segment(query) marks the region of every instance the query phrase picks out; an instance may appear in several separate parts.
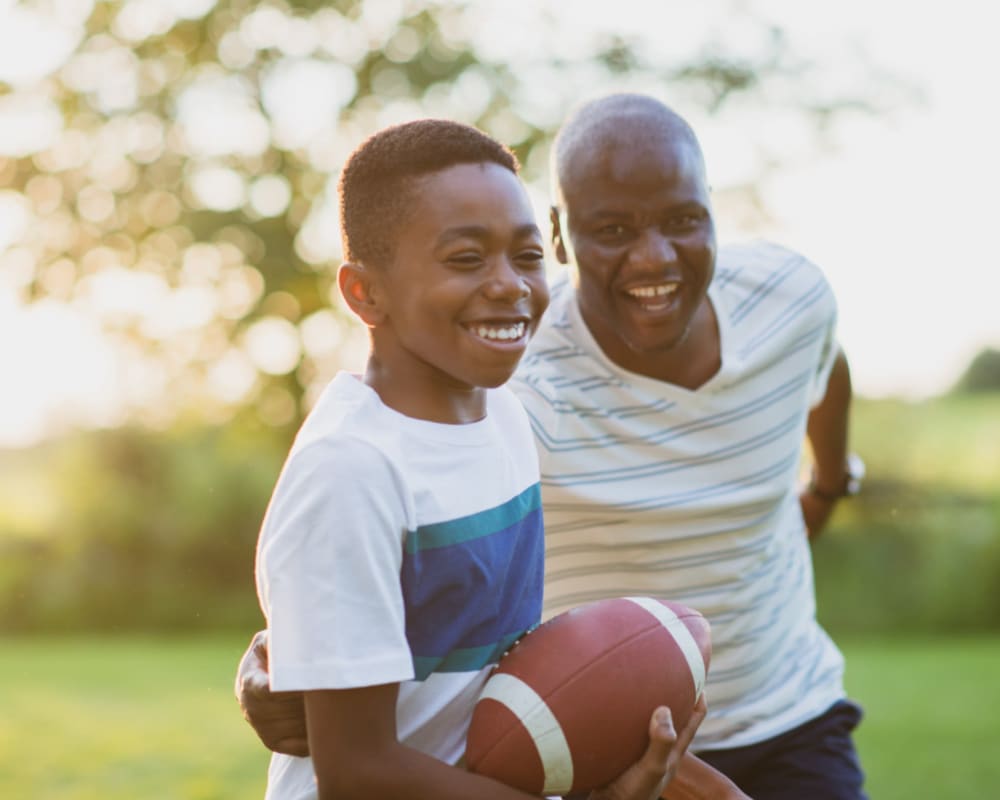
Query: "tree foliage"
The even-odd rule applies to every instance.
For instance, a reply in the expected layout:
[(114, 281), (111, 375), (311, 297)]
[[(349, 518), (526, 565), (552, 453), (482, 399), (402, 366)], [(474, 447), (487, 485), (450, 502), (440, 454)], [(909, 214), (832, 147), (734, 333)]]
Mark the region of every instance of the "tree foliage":
[(960, 394), (971, 393), (1000, 392), (1000, 350), (986, 348), (977, 354), (956, 383), (953, 391)]
[(81, 35), (62, 65), (31, 86), (0, 85), (0, 94), (42, 97), (59, 124), (18, 151), (0, 155), (0, 182), (22, 195), (29, 222), (20, 241), (0, 254), (0, 267), (15, 276), (26, 302), (65, 302), (98, 319), (132, 376), (125, 402), (134, 416), (161, 425), (192, 411), (215, 423), (249, 405), (269, 424), (293, 428), (359, 334), (337, 305), (332, 266), (340, 255), (332, 185), (345, 156), (365, 135), (386, 124), (420, 116), (448, 116), (478, 125), (515, 148), (531, 181), (544, 175), (547, 143), (568, 106), (600, 87), (627, 87), (639, 76), (713, 112), (741, 95), (781, 104), (823, 125), (836, 109), (871, 104), (862, 96), (809, 90), (810, 62), (795, 54), (779, 29), (733, 5), (726, 24), (741, 29), (748, 44), (740, 49), (712, 30), (697, 47), (662, 46), (616, 31), (592, 31), (583, 39), (563, 35), (573, 23), (556, 3), (522, 37), (546, 47), (500, 46), (484, 22), (482, 2), (399, 0), (186, 0), (174, 3), (134, 0), (94, 0), (81, 21)]

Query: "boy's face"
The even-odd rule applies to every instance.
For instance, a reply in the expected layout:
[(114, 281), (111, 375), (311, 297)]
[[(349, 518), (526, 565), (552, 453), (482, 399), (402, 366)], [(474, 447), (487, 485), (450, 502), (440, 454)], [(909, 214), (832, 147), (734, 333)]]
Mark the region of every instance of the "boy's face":
[(470, 388), (499, 386), (511, 377), (549, 301), (544, 265), (543, 240), (524, 187), (512, 172), (494, 163), (460, 164), (417, 179), (413, 211), (399, 227), (391, 263), (378, 272), (385, 321), (375, 330), (376, 356), (406, 383), (407, 391), (428, 390), (448, 403), (448, 392), (467, 392)]
[(684, 138), (650, 137), (623, 131), (616, 142), (608, 143), (591, 157), (570, 165), (562, 187), (566, 213), (563, 240), (571, 244), (579, 274), (578, 301), (586, 323), (606, 354), (623, 366), (642, 373), (645, 361), (684, 343), (707, 301), (707, 290), (714, 271), (716, 244), (708, 190), (698, 146)]

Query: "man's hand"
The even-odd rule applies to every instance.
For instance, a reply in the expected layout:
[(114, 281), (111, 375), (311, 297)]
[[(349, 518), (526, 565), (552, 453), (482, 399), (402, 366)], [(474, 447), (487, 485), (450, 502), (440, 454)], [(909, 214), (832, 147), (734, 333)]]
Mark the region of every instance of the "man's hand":
[(701, 695), (688, 723), (679, 735), (675, 732), (670, 711), (667, 707), (656, 708), (651, 718), (649, 729), (649, 743), (643, 756), (609, 785), (590, 794), (589, 800), (652, 800), (660, 797), (676, 770), (706, 713), (705, 698)]
[(239, 665), (235, 683), (235, 693), (245, 717), (265, 746), (272, 751), (300, 757), (309, 755), (303, 696), (301, 692), (271, 692), (269, 687), (267, 643), (267, 631), (259, 631), (253, 638)]
[(801, 490), (799, 498), (809, 539), (813, 541), (822, 531), (828, 522), (837, 501), (814, 493), (807, 487)]

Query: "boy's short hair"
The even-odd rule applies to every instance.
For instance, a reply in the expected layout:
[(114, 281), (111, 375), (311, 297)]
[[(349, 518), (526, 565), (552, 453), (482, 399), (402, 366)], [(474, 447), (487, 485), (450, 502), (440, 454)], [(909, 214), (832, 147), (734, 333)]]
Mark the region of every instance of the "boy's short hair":
[(518, 160), (511, 150), (475, 127), (452, 121), (437, 119), (422, 119), (385, 128), (369, 137), (356, 148), (346, 162), (338, 186), (343, 256), (346, 261), (373, 266), (384, 266), (393, 258), (397, 229), (412, 207), (417, 178), (460, 164), (493, 162), (517, 174), (519, 170)]

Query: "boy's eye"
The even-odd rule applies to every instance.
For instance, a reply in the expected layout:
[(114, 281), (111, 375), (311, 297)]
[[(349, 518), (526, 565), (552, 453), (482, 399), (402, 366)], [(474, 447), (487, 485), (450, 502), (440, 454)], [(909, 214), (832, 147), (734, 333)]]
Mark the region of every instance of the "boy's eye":
[(540, 266), (544, 264), (544, 253), (540, 250), (531, 249), (519, 253), (514, 257), (518, 263), (532, 268)]
[(448, 264), (463, 268), (470, 268), (475, 267), (483, 262), (483, 258), (479, 253), (473, 252), (462, 252), (447, 257), (446, 261)]

